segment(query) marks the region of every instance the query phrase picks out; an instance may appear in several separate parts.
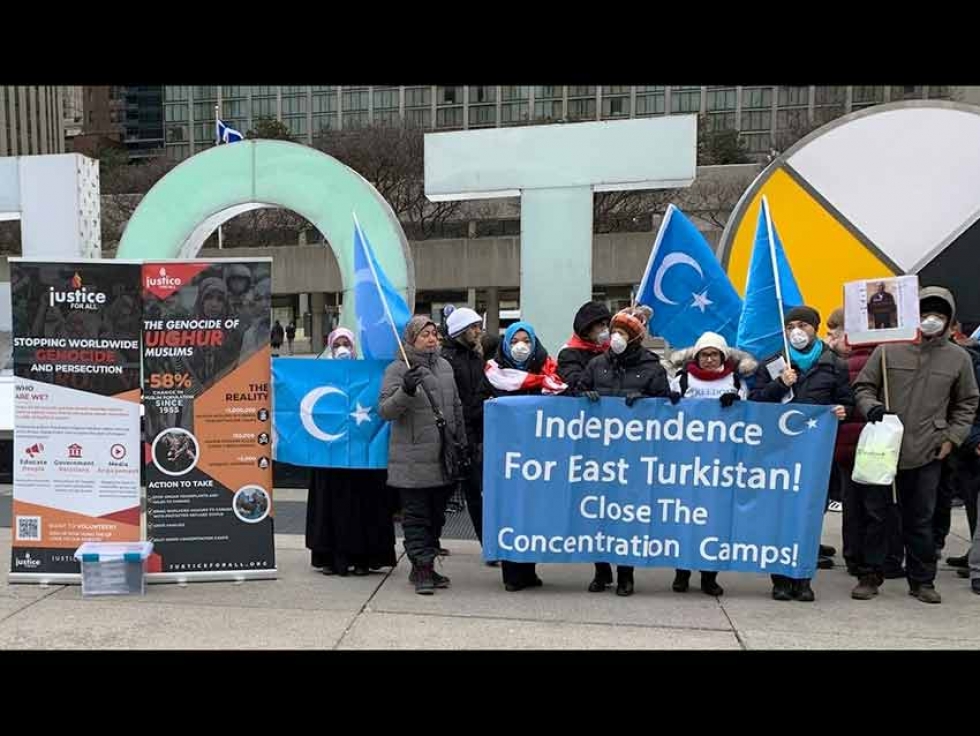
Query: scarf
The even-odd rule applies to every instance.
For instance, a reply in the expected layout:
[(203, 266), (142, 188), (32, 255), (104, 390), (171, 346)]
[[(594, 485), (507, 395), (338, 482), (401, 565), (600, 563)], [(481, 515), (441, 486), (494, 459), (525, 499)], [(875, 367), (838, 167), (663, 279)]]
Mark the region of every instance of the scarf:
[(559, 394), (565, 391), (568, 387), (559, 377), (557, 373), (557, 363), (550, 356), (545, 360), (540, 373), (533, 373), (516, 368), (504, 368), (494, 359), (489, 360), (485, 366), (485, 373), (490, 383), (495, 389), (507, 392), (540, 390), (541, 394)]
[(800, 352), (791, 345), (789, 347), (791, 362), (799, 367), (801, 372), (805, 373), (811, 369), (819, 359), (822, 354), (823, 342), (819, 339), (815, 339), (814, 342), (806, 352)]
[(600, 354), (606, 351), (609, 347), (609, 343), (600, 344), (582, 339), (576, 334), (573, 335), (558, 351), (568, 348), (582, 350), (595, 354)]
[(722, 370), (718, 371), (708, 371), (700, 368), (696, 362), (692, 361), (687, 364), (686, 369), (687, 373), (699, 380), (709, 382), (719, 380), (728, 376), (734, 372), (736, 362), (730, 359), (723, 364)]

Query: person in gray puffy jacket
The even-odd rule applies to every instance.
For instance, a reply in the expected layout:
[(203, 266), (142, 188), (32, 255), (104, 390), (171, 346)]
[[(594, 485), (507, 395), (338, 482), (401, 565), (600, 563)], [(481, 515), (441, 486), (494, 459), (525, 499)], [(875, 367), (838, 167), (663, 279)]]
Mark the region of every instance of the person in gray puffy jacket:
[(435, 572), (432, 566), (439, 552), (438, 540), (444, 524), (447, 501), (453, 489), (453, 481), (446, 476), (441, 458), (441, 438), (429, 394), (445, 418), (449, 435), (465, 445), (466, 439), (462, 408), (452, 367), (438, 352), (439, 345), (438, 326), (425, 315), (417, 315), (405, 326), (404, 351), (412, 367), (399, 358), (385, 370), (380, 396), (379, 415), (391, 423), (388, 464), (388, 485), (398, 489), (402, 500), (405, 550), (412, 564), (409, 581), (415, 584), (417, 593), (429, 595), (436, 589), (449, 587), (450, 579)]

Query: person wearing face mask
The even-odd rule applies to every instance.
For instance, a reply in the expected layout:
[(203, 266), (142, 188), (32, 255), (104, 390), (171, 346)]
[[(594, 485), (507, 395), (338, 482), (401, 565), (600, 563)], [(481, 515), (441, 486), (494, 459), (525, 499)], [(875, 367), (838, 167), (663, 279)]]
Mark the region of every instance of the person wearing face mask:
[[(966, 441), (958, 450), (951, 454), (950, 496), (959, 496), (962, 500), (967, 516), (970, 535), (974, 542), (973, 548), (980, 552), (977, 544), (978, 514), (977, 504), (980, 491), (980, 409), (978, 409), (973, 426)], [(980, 346), (975, 338), (966, 337), (972, 330), (972, 326), (954, 325), (953, 340), (970, 355), (976, 379), (980, 385)], [(958, 575), (969, 578), (971, 565), (968, 553), (961, 556), (950, 556), (946, 558), (947, 564), (958, 569)], [(980, 575), (976, 575), (973, 580), (973, 592), (980, 593)], [(950, 518), (948, 514), (945, 519), (945, 530), (948, 534)], [(952, 498), (948, 502), (952, 507)], [(980, 573), (980, 568), (973, 572)], [(936, 516), (940, 516), (938, 509)]]
[(462, 483), (468, 513), (478, 539), (482, 542), (483, 401), (484, 361), (482, 345), (483, 318), (467, 306), (452, 310), (446, 320), (446, 340), (441, 353), (452, 367), (462, 407), (469, 447), (472, 453), (470, 471)]
[[(558, 375), (556, 363), (538, 339), (532, 326), (525, 322), (518, 321), (508, 327), (494, 357), (486, 363), (483, 387), (483, 399), (511, 396), (530, 395), (557, 395), (566, 391), (567, 386)], [(501, 562), (502, 579), (507, 592), (514, 592), (543, 585), (536, 573), (536, 564), (505, 561)]]
[[(830, 497), (834, 498), (834, 485), (837, 484), (842, 513), (843, 556), (848, 574), (858, 578), (863, 510), (857, 488), (851, 480), (855, 462), (857, 443), (866, 422), (860, 411), (855, 408), (850, 418), (840, 425), (835, 446), (834, 463), (832, 467)], [(849, 379), (852, 386), (877, 345), (852, 346), (846, 343), (843, 324), (844, 318), (843, 308), (837, 308), (827, 319), (828, 334), (827, 343), (847, 363)], [(889, 507), (888, 550), (884, 566), (884, 578), (889, 579), (904, 579), (906, 575), (903, 565), (904, 548), (901, 535), (901, 518), (897, 505), (893, 504)], [(832, 503), (827, 505), (829, 510), (834, 510)]]
[(338, 360), (357, 359), (354, 350), (354, 335), (350, 330), (341, 327), (334, 330), (324, 338), (325, 349), (316, 357), (323, 359), (334, 359)]
[(425, 315), (416, 315), (408, 323), (404, 332), (404, 352), (411, 366), (400, 357), (389, 365), (385, 372), (380, 393), (379, 416), (391, 424), (388, 465), (388, 484), (400, 490), (403, 514), (404, 547), (412, 566), (409, 579), (418, 594), (431, 595), (435, 590), (449, 587), (449, 578), (434, 571), (434, 563), (439, 554), (439, 540), (445, 521), (445, 510), (450, 495), (454, 489), (454, 479), (447, 476), (442, 459), (442, 439), (437, 422), (437, 408), (446, 422), (445, 429), (450, 439), (465, 447), (466, 433), (462, 407), (452, 366), (439, 353), (439, 326)]
[[(936, 509), (933, 522), (934, 536), (937, 555), (941, 555), (951, 528), (953, 504), (956, 499), (962, 500), (968, 519), (971, 538), (976, 527), (976, 511), (973, 494), (969, 489), (973, 487), (976, 479), (975, 466), (976, 455), (964, 445), (952, 452), (943, 464), (937, 495)], [(970, 356), (979, 383), (980, 381), (980, 349), (976, 341), (965, 335), (958, 320), (953, 320), (950, 330), (950, 340), (965, 350)], [(947, 564), (963, 569), (968, 566), (967, 554), (957, 557), (947, 557)]]
[[(759, 364), (749, 354), (729, 347), (724, 337), (713, 332), (706, 332), (697, 341), (694, 346), (674, 353), (669, 362), (678, 369), (670, 381), (671, 392), (683, 399), (716, 399), (726, 409), (736, 402), (747, 398), (749, 390), (744, 380), (753, 374)], [(721, 596), (725, 592), (717, 582), (717, 571), (700, 571), (701, 589), (706, 595)], [(688, 592), (691, 570), (676, 569), (672, 590), (679, 593)]]
[[(306, 546), (311, 552), (311, 564), (325, 575), (347, 576), (353, 567), (354, 576), (367, 576), (373, 570), (397, 565), (392, 496), (386, 483), (387, 471), (382, 469), (314, 468), (311, 473), (306, 514)], [(330, 333), (326, 341), (327, 348), (319, 358), (331, 360), (356, 360), (354, 333), (341, 327)]]
[[(845, 421), (853, 410), (854, 402), (847, 366), (828, 345), (816, 336), (820, 323), (820, 315), (813, 307), (801, 306), (789, 310), (784, 316), (784, 324), (789, 346), (790, 364), (773, 378), (772, 364), (782, 355), (774, 356), (756, 370), (755, 385), (750, 394), (750, 400), (773, 403), (791, 402), (801, 404), (832, 405), (837, 421)], [(781, 575), (772, 575), (772, 596), (775, 600), (811, 602), (816, 599), (809, 578), (796, 579)], [(827, 567), (826, 559), (837, 552), (831, 547), (819, 545), (820, 567)]]
[(591, 301), (581, 306), (575, 316), (573, 323), (573, 336), (559, 349), (557, 358), (558, 372), (562, 379), (570, 388), (570, 392), (574, 392), (581, 376), (590, 360), (608, 349), (610, 337), (609, 324), (612, 316), (606, 305)]
[[(621, 310), (614, 315), (611, 321), (610, 349), (591, 360), (580, 378), (577, 394), (597, 402), (601, 396), (623, 397), (627, 406), (632, 407), (639, 399), (660, 397), (665, 398), (670, 396), (666, 371), (657, 355), (641, 345), (647, 333), (647, 325), (653, 313), (649, 307), (640, 305)], [(595, 563), (594, 577), (588, 588), (589, 592), (603, 592), (613, 582), (610, 563)], [(633, 566), (617, 565), (616, 595), (629, 596), (634, 593), (634, 570)]]
[[(980, 394), (969, 353), (949, 340), (950, 325), (955, 316), (955, 302), (951, 293), (942, 287), (925, 287), (919, 290), (921, 340), (915, 343), (878, 346), (855, 382), (856, 403), (869, 422), (880, 422), (886, 412), (884, 400), (885, 374), (887, 370), (889, 410), (899, 416), (904, 428), (895, 485), (901, 515), (909, 593), (922, 602), (940, 604), (941, 597), (935, 586), (937, 557), (932, 529), (942, 462), (968, 439), (980, 400)], [(892, 496), (892, 486), (860, 486), (866, 517), (859, 582), (850, 595), (857, 600), (872, 600), (883, 581), (883, 564), (887, 550), (886, 511)]]

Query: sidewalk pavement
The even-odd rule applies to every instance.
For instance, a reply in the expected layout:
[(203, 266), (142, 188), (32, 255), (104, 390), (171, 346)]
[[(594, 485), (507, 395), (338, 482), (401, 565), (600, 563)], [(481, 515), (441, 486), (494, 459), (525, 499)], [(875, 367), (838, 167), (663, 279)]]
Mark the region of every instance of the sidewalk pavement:
[[(754, 649), (980, 649), (980, 598), (944, 564), (936, 584), (944, 599), (941, 605), (926, 605), (908, 596), (905, 581), (887, 581), (877, 599), (867, 602), (852, 601), (848, 594), (855, 581), (841, 567), (819, 573), (814, 582), (816, 603), (773, 602), (767, 576), (729, 573), (719, 575), (726, 594), (718, 599), (700, 593), (695, 574), (691, 592), (677, 595), (671, 591), (672, 569), (637, 569), (635, 596), (628, 598), (586, 592), (592, 565), (540, 565), (545, 587), (507, 594), (502, 588), (499, 569), (483, 565), (476, 541), (444, 541), (452, 552), (439, 569), (453, 580), (452, 588), (430, 597), (418, 596), (407, 582), (408, 565), (403, 556), (393, 573), (358, 577), (325, 577), (309, 567), (309, 556), (299, 535), (276, 536), (278, 580), (240, 583), (160, 584), (148, 586), (146, 596), (82, 599), (79, 586), (8, 585), (5, 574), (0, 581), (0, 649)], [(961, 554), (968, 546), (965, 515), (958, 509), (945, 554)], [(840, 514), (826, 515), (824, 541), (840, 549)], [(9, 571), (10, 529), (0, 529), (0, 568)]]

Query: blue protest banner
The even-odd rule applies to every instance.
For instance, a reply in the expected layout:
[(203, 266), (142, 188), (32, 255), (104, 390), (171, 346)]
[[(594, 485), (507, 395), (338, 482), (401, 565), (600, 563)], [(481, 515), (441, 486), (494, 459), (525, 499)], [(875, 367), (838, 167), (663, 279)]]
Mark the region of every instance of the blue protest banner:
[(310, 467), (359, 468), (386, 468), (390, 426), (379, 417), (377, 407), (383, 373), (390, 361), (380, 360), (340, 360), (289, 358), (278, 358), (273, 361), (273, 450), (276, 461)]
[(830, 406), (795, 405), (789, 406), (742, 401), (725, 410), (715, 401), (682, 401), (676, 407), (661, 399), (641, 400), (628, 409), (621, 398), (604, 398), (596, 403), (565, 397), (509, 397), (488, 401), (485, 406), (484, 476), (484, 558), (525, 562), (598, 562), (706, 570), (775, 573), (797, 578), (812, 577), (815, 568), (837, 425)]

